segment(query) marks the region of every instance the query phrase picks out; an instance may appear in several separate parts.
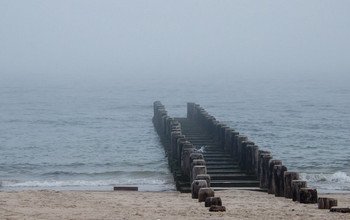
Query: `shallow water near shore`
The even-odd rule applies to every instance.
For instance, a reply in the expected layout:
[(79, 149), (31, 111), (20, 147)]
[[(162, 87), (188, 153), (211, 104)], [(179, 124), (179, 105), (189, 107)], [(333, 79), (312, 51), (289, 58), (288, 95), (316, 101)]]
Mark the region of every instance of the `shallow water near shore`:
[(350, 192), (350, 90), (348, 86), (348, 80), (292, 77), (286, 78), (251, 78), (247, 77), (239, 78), (229, 76), (218, 79), (214, 76), (190, 77), (184, 79), (164, 77), (148, 77), (142, 76), (98, 81), (90, 80), (74, 80), (70, 82), (53, 82), (43, 85), (39, 82), (11, 81), (1, 82), (0, 93), (0, 190), (43, 189), (76, 189), (107, 190), (116, 185), (138, 185), (142, 191), (166, 191), (175, 189), (165, 154), (151, 121), (153, 115), (152, 102), (159, 99), (166, 107), (170, 115), (178, 117), (186, 117), (186, 102), (197, 102), (218, 119), (246, 135), (260, 147), (272, 151), (274, 158), (282, 160), (289, 170), (300, 172), (302, 178), (308, 180), (309, 186), (316, 186), (321, 192)]

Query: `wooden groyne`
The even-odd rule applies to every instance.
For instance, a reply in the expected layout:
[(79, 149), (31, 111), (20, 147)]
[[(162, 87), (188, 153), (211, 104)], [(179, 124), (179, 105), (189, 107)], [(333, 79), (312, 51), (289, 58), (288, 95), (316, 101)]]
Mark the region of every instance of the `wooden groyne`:
[[(302, 203), (317, 203), (317, 190), (314, 188), (307, 188), (307, 182), (299, 179), (299, 173), (288, 171), (287, 167), (283, 165), (281, 160), (274, 159), (270, 151), (260, 149), (257, 145), (246, 136), (218, 121), (199, 105), (194, 103), (187, 103), (187, 118), (173, 118), (169, 116), (164, 106), (158, 100), (154, 104), (154, 112), (153, 123), (167, 154), (170, 169), (173, 174), (177, 190), (183, 192), (192, 192), (192, 197), (197, 195), (200, 188), (206, 188), (210, 187), (216, 189), (230, 187), (257, 187), (264, 191), (279, 197), (286, 197)], [(325, 200), (324, 197), (321, 202)]]

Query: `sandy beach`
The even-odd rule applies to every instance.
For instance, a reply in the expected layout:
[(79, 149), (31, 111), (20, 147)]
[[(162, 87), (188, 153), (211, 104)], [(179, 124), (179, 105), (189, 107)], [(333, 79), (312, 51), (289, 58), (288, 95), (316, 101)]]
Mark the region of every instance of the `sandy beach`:
[[(304, 204), (296, 203), (289, 199), (282, 198), (278, 198), (263, 192), (236, 189), (220, 191), (215, 192), (216, 196), (220, 196), (227, 211), (220, 213), (213, 213), (208, 211), (204, 204), (192, 199), (190, 194), (182, 194), (178, 192), (142, 192), (120, 191), (54, 191), (48, 190), (8, 192), (0, 192), (0, 218), (3, 219), (350, 219), (350, 213), (331, 213), (327, 210), (319, 210), (316, 204)], [(333, 197), (338, 199), (338, 206), (345, 207), (350, 207), (350, 194), (330, 194), (322, 196)]]

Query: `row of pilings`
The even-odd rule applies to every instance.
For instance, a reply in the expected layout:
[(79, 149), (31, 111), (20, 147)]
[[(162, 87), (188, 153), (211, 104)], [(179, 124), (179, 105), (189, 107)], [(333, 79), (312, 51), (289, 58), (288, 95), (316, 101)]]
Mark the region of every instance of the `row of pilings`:
[[(299, 173), (288, 171), (287, 167), (283, 164), (281, 160), (273, 158), (272, 153), (267, 150), (260, 149), (253, 141), (249, 140), (247, 136), (240, 134), (239, 132), (220, 122), (199, 105), (194, 103), (187, 103), (187, 120), (193, 120), (217, 140), (221, 148), (237, 162), (241, 170), (250, 175), (255, 175), (259, 183), (260, 189), (270, 194), (274, 194), (277, 197), (286, 197), (302, 203), (317, 203), (318, 198), (316, 188), (307, 188), (307, 182), (299, 179)], [(158, 100), (154, 104), (154, 112), (153, 123), (163, 143), (168, 159), (170, 168), (173, 174), (176, 185), (178, 191), (187, 192), (191, 183), (193, 191), (193, 181), (202, 181), (199, 179), (204, 179), (209, 183), (202, 187), (210, 186), (210, 176), (206, 174), (205, 162), (203, 156), (186, 138), (182, 133), (181, 124), (176, 120), (168, 115), (164, 106)]]
[(154, 126), (158, 134), (165, 149), (170, 169), (173, 175), (177, 190), (181, 192), (191, 192), (191, 185), (194, 180), (205, 181), (207, 188), (210, 184), (210, 178), (207, 174), (207, 168), (206, 170), (203, 154), (197, 151), (194, 145), (186, 139), (182, 132), (181, 125), (178, 121), (168, 115), (164, 106), (157, 100), (154, 104), (154, 115), (153, 120)]

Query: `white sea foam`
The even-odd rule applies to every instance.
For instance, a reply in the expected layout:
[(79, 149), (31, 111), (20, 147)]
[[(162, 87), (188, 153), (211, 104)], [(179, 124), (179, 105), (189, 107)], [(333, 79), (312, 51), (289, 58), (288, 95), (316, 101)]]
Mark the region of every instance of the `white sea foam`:
[(346, 175), (348, 174), (340, 171), (332, 174), (318, 173), (301, 173), (301, 179), (305, 180), (307, 181), (309, 186), (313, 186), (321, 190), (322, 191), (346, 191), (350, 190), (350, 176)]
[(115, 185), (135, 185), (139, 186), (141, 190), (146, 191), (156, 191), (173, 190), (174, 188), (173, 184), (161, 179), (110, 179), (108, 180), (58, 180), (42, 180), (18, 181), (6, 180), (0, 182), (4, 190), (33, 189), (83, 189), (81, 190), (87, 189), (102, 190), (111, 189)]

